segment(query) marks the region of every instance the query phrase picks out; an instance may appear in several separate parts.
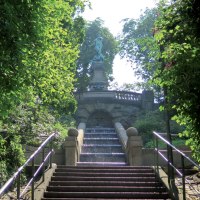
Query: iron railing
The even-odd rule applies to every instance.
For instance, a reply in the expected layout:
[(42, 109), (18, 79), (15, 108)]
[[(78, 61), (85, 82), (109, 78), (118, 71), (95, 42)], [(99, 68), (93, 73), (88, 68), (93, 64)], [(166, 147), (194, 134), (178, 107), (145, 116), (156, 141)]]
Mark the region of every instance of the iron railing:
[[(49, 160), (49, 167), (52, 168), (52, 156), (54, 152), (52, 145), (53, 140), (56, 138), (57, 134), (58, 133), (52, 133), (38, 148), (27, 160), (14, 174), (3, 186), (0, 190), (0, 199), (10, 188), (10, 187), (14, 185), (15, 182), (17, 186), (17, 189), (16, 194), (17, 192), (16, 199), (18, 200), (22, 199), (23, 196), (26, 192), (29, 187), (30, 185), (31, 187), (31, 199), (34, 200), (34, 189), (35, 179), (41, 171), (42, 169), (42, 175), (43, 183), (45, 180), (45, 173), (44, 175), (45, 169), (45, 165)], [(21, 187), (21, 182), (20, 178), (22, 173), (25, 168), (26, 167), (31, 164), (31, 168), (32, 174), (30, 179), (27, 184), (22, 191), (20, 191)], [(40, 164), (36, 171), (35, 169), (35, 158), (39, 155), (37, 154), (42, 153), (42, 159)], [(48, 152), (45, 153), (45, 149), (48, 145)]]
[[(170, 173), (166, 173), (168, 174), (168, 183), (171, 184), (175, 184), (174, 181), (174, 177), (175, 173), (180, 176), (182, 180), (183, 200), (186, 200), (186, 183), (190, 185), (191, 188), (196, 192), (199, 197), (200, 195), (200, 191), (196, 190), (190, 182), (191, 181), (187, 179), (185, 173), (185, 163), (186, 161), (190, 163), (192, 166), (196, 166), (198, 170), (200, 170), (200, 166), (185, 154), (181, 151), (178, 149), (167, 140), (161, 136), (161, 133), (158, 133), (154, 131), (153, 134), (154, 134), (155, 142), (155, 151), (157, 152), (156, 163), (157, 171), (159, 166), (159, 161), (158, 156), (160, 156), (167, 164), (168, 168), (168, 172), (172, 171), (174, 173), (171, 177)], [(172, 153), (176, 153), (175, 152), (180, 156), (181, 160), (181, 169), (180, 169), (174, 165), (173, 160), (169, 160), (167, 156), (166, 158), (166, 155), (164, 155), (163, 151), (159, 149), (158, 140), (160, 140), (166, 144), (167, 146), (167, 150), (171, 148), (172, 149)], [(170, 187), (171, 190), (175, 189), (174, 187)], [(173, 195), (175, 192), (176, 191), (172, 191)]]

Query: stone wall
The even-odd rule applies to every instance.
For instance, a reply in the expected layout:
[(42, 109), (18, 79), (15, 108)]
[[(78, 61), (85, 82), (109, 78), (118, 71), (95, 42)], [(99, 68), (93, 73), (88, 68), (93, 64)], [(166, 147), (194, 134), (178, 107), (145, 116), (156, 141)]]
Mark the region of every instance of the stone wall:
[[(139, 113), (148, 111), (153, 109), (154, 104), (153, 95), (152, 91), (143, 91), (143, 93), (128, 92), (120, 91), (90, 91), (82, 93), (76, 93), (75, 96), (78, 102), (78, 108), (76, 114), (76, 119), (77, 123), (84, 122), (87, 124), (87, 127), (100, 124), (101, 126), (108, 127), (111, 123), (115, 122), (119, 122), (126, 128), (130, 127), (136, 119)], [(103, 119), (102, 121), (99, 119)]]

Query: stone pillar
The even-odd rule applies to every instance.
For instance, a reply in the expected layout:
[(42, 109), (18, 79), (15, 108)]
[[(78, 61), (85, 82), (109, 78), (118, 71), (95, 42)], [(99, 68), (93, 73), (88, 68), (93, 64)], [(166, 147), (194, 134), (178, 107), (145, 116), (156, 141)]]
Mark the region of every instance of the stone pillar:
[(64, 145), (65, 151), (65, 165), (69, 165), (76, 166), (76, 164), (78, 160), (78, 142), (77, 138), (79, 133), (78, 134), (78, 130), (74, 128), (70, 128), (68, 132), (68, 136), (65, 141)]
[(143, 144), (141, 136), (138, 135), (138, 132), (136, 128), (132, 127), (131, 127), (126, 130), (126, 131), (128, 138), (127, 146), (126, 149), (127, 159), (130, 166), (137, 166), (142, 164), (142, 150)]
[(154, 100), (154, 95), (153, 91), (147, 90), (149, 91), (145, 90), (142, 92), (142, 107), (145, 111), (149, 111), (153, 110)]

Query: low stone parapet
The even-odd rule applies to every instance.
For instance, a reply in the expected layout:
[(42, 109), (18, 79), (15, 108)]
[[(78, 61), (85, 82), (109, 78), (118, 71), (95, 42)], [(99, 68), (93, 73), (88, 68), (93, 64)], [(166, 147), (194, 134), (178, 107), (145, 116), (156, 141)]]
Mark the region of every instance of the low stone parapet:
[(82, 101), (95, 98), (102, 99), (100, 98), (108, 99), (112, 100), (113, 102), (117, 101), (118, 102), (122, 101), (121, 102), (127, 101), (125, 102), (136, 102), (142, 104), (142, 94), (140, 93), (124, 91), (89, 91), (87, 92), (79, 93), (75, 93), (75, 96), (78, 101)]

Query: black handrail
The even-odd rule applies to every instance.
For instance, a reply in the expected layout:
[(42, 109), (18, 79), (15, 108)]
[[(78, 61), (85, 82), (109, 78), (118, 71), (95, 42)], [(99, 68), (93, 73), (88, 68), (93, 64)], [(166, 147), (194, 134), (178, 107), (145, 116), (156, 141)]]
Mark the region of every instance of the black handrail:
[[(41, 169), (43, 169), (43, 171), (44, 172), (45, 163), (49, 160), (50, 168), (52, 168), (52, 156), (54, 152), (53, 148), (52, 147), (52, 142), (55, 137), (56, 139), (57, 134), (56, 132), (52, 134), (38, 147), (38, 148), (28, 159), (14, 174), (3, 186), (0, 190), (0, 198), (14, 183), (16, 179), (17, 181), (17, 200), (21, 199), (22, 197), (25, 193), (28, 187), (31, 185), (31, 199), (34, 200), (34, 181), (36, 176), (37, 176)], [(31, 163), (32, 167), (32, 176), (28, 183), (21, 193), (20, 192), (20, 176), (25, 167), (28, 166), (29, 163)], [(39, 166), (37, 170), (35, 172), (35, 160), (36, 156), (42, 151), (42, 161)], [(50, 148), (45, 158), (45, 147), (49, 144), (50, 144)], [(45, 178), (45, 177), (43, 172), (43, 180), (44, 182)]]
[[(183, 196), (183, 200), (186, 200), (186, 196), (185, 183), (186, 182), (190, 184), (190, 183), (185, 177), (185, 160), (189, 161), (191, 164), (195, 166), (200, 170), (200, 166), (196, 163), (190, 158), (188, 156), (178, 149), (167, 140), (160, 135), (163, 133), (158, 133), (154, 131), (153, 130), (154, 137), (156, 141), (155, 140), (156, 147), (155, 145), (155, 150), (157, 153), (157, 155), (160, 155), (162, 159), (166, 161), (168, 165), (168, 171), (170, 170), (170, 167), (173, 168), (174, 172), (175, 172), (182, 178)], [(164, 154), (159, 150), (158, 145), (158, 139), (159, 139), (167, 145), (167, 147), (170, 147), (173, 151), (177, 152), (181, 157), (181, 165), (182, 171), (181, 171), (177, 168), (176, 167), (173, 162), (169, 161), (168, 158), (166, 158)], [(172, 182), (171, 178), (168, 173), (168, 182), (170, 183)], [(158, 156), (157, 158), (157, 170), (158, 168)], [(198, 193), (199, 193), (196, 189), (195, 191)], [(168, 149), (170, 148), (166, 148)], [(173, 187), (172, 188), (173, 190)]]

